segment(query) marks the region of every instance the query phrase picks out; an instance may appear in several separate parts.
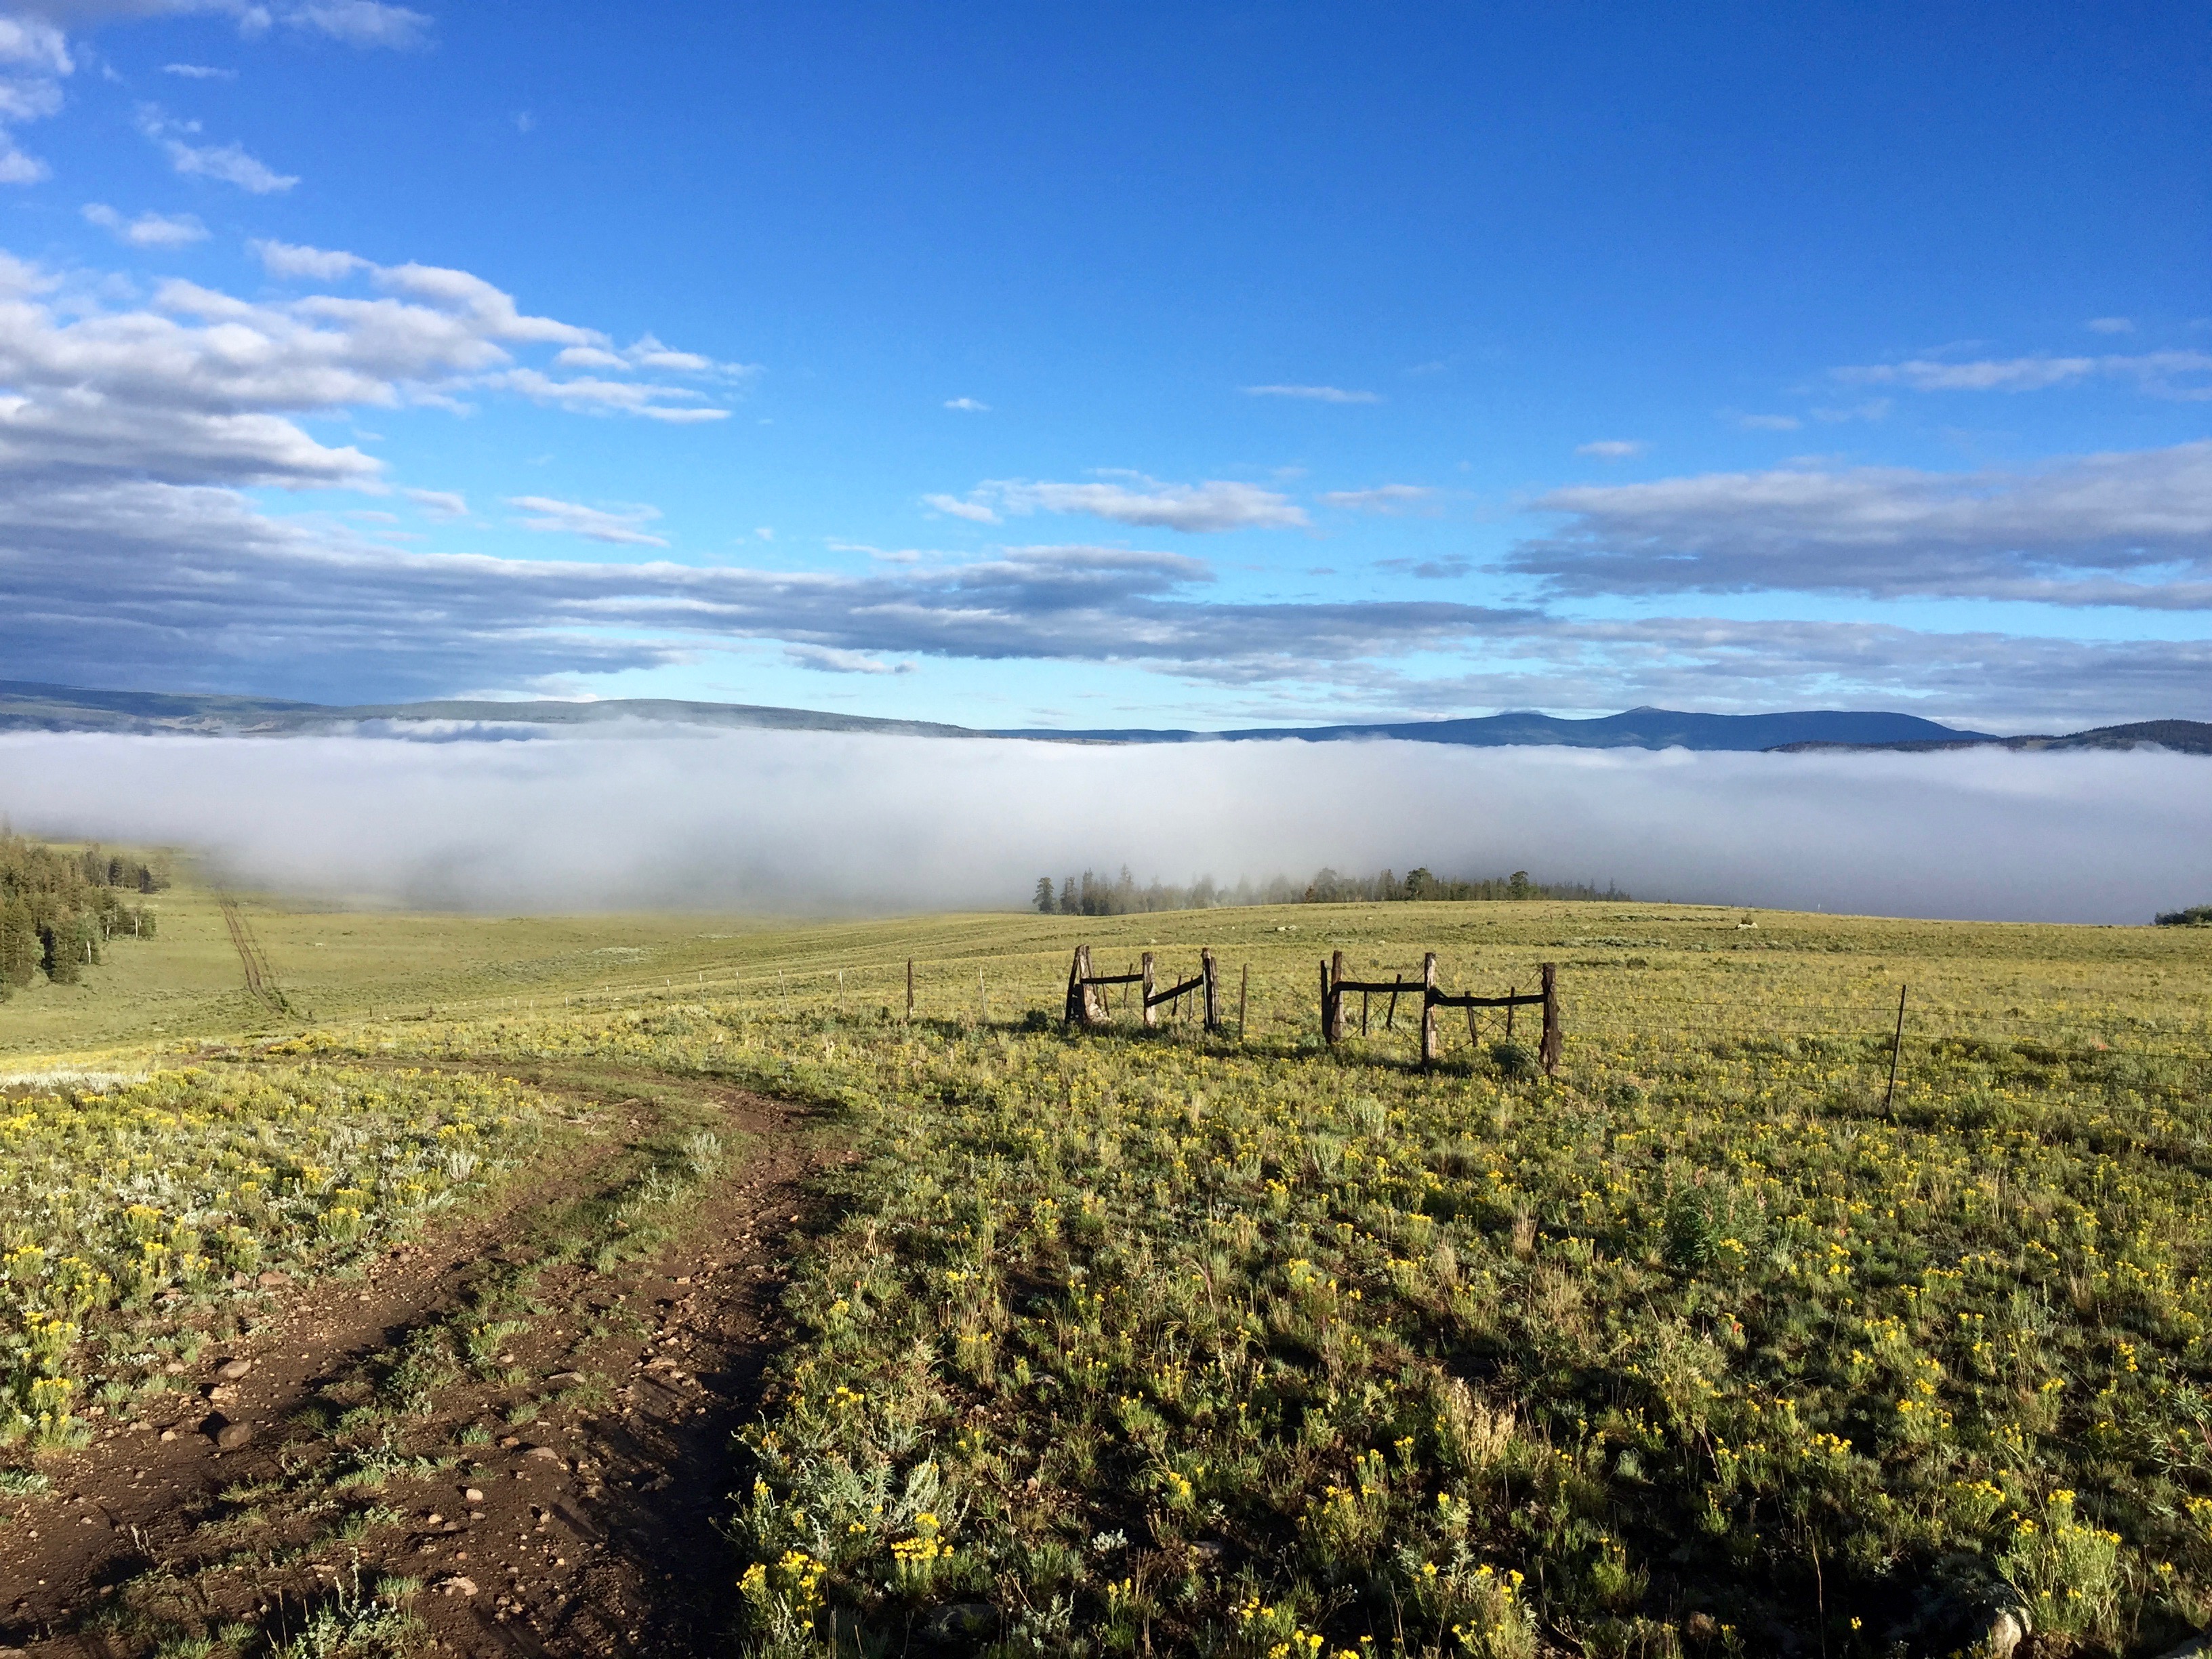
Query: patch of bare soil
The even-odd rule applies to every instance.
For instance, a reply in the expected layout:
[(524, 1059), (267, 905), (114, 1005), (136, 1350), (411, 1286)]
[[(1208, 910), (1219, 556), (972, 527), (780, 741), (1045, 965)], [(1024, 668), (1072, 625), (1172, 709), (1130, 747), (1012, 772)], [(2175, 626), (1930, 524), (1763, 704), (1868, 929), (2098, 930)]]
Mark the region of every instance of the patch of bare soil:
[[(286, 1291), (275, 1314), (226, 1349), (210, 1349), (167, 1413), (105, 1429), (85, 1450), (47, 1463), (51, 1492), (0, 1503), (0, 1643), (40, 1656), (257, 1653), (349, 1632), (357, 1651), (679, 1656), (719, 1650), (736, 1613), (735, 1573), (716, 1522), (729, 1510), (730, 1435), (757, 1412), (760, 1379), (776, 1344), (776, 1297), (807, 1206), (807, 1176), (836, 1150), (789, 1108), (695, 1080), (638, 1079), (635, 1096), (601, 1101), (631, 1144), (526, 1173), (507, 1212), (465, 1221), (375, 1259), (360, 1280), (327, 1279)], [(666, 1200), (641, 1251), (623, 1198), (667, 1164), (666, 1146), (704, 1127), (723, 1139), (720, 1164)]]

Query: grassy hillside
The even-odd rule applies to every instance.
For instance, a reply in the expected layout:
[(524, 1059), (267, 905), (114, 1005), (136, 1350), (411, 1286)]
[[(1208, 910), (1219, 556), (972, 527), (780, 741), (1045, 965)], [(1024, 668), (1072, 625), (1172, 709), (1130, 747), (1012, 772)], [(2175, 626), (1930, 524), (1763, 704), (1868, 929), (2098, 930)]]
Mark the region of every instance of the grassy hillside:
[[(205, 1128), (125, 1243), (217, 1237), (189, 1170), (221, 1170), (236, 1098), (300, 1139), (285, 1211), (230, 1219), (303, 1274), (377, 1228), (436, 1225), (419, 1192), (332, 1170), (319, 1144), (445, 1174), (420, 1137), (455, 1104), (378, 1086), (377, 1076), (594, 1077), (634, 1091), (736, 1085), (811, 1105), (853, 1154), (819, 1188), (832, 1207), (792, 1262), (788, 1341), (723, 1480), (742, 1640), (762, 1655), (897, 1650), (925, 1630), (948, 1652), (1311, 1654), (1947, 1653), (2029, 1626), (2039, 1653), (2153, 1653), (2212, 1617), (2212, 1036), (2205, 930), (1978, 927), (1621, 903), (1308, 906), (1091, 920), (1014, 915), (809, 925), (662, 917), (509, 921), (243, 909), (278, 998), (252, 1000), (214, 895), (180, 883), (156, 939), (85, 979), (0, 1006), (0, 1040), (31, 1070), (73, 1047), (116, 1071), (155, 1070), (133, 1096), (21, 1093), (34, 1189), (82, 1186), (29, 1249), (115, 1247), (85, 1222), (120, 1169), (159, 1170), (158, 1138), (118, 1165), (68, 1161), (71, 1123), (155, 1136), (174, 1109)], [(1410, 975), (1436, 950), (1448, 985), (1501, 992), (1559, 963), (1569, 1041), (1557, 1079), (1533, 1073), (1526, 1030), (1446, 1019), (1443, 1063), (1419, 1071), (1407, 1016), (1328, 1051), (1318, 1042), (1317, 962), (1340, 948), (1360, 978)], [(1053, 1018), (1075, 942), (1111, 971), (1152, 947), (1176, 976), (1210, 944), (1223, 959), (1230, 1029), (1066, 1034)], [(143, 1346), (161, 1296), (141, 1247), (76, 1317), (122, 1321)], [(74, 1376), (124, 1412), (140, 1387), (59, 1350), (19, 1377)], [(391, 1456), (432, 1458), (451, 1430), (378, 1415)], [(179, 1048), (228, 1084), (163, 1082)], [(1899, 983), (1909, 987), (1894, 1101), (1887, 1091)], [(495, 1115), (515, 1135), (539, 1108), (503, 1093)]]

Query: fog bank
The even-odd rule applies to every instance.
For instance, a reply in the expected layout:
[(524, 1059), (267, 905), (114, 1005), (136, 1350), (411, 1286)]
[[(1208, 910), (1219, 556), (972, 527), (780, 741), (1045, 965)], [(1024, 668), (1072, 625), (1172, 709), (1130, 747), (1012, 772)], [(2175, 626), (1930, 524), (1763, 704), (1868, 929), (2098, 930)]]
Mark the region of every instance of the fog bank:
[(1476, 877), (1525, 868), (1540, 879), (1613, 881), (1637, 896), (1898, 915), (2141, 923), (2158, 910), (2212, 901), (2212, 759), (2154, 752), (1770, 755), (1297, 742), (1125, 747), (665, 728), (618, 740), (410, 742), (370, 736), (259, 739), (20, 733), (0, 735), (0, 814), (26, 832), (202, 848), (240, 881), (329, 897), (507, 913), (677, 906), (763, 911), (869, 912), (1021, 906), (1039, 876), (1130, 866), (1141, 881), (1406, 868)]

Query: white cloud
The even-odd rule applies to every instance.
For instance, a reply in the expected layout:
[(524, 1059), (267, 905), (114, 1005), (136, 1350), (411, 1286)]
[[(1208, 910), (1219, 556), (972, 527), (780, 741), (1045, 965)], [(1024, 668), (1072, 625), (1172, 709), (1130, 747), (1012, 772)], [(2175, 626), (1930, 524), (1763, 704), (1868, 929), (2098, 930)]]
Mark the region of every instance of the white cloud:
[(1321, 385), (1264, 385), (1246, 386), (1242, 390), (1249, 396), (1305, 400), (1341, 404), (1375, 404), (1382, 401), (1381, 395), (1371, 392), (1350, 390)]
[[(386, 293), (364, 298), (315, 292), (290, 300), (249, 301), (182, 280), (160, 283), (149, 302), (113, 310), (100, 303), (100, 289), (64, 281), (35, 265), (0, 254), (0, 474), (11, 483), (94, 473), (190, 483), (377, 486), (381, 464), (356, 448), (331, 447), (309, 435), (297, 417), (415, 404), (452, 404), (462, 392), (507, 389), (510, 376), (528, 373), (516, 356), (539, 346), (600, 338), (591, 330), (520, 312), (511, 297), (468, 273), (410, 265), (387, 270), (348, 254), (262, 243), (258, 250), (272, 271), (338, 273), (367, 269)], [(719, 416), (682, 402), (697, 394), (648, 382), (623, 382), (623, 398), (634, 413), (661, 418)], [(541, 376), (556, 406), (606, 408), (566, 382)]]
[(946, 514), (975, 522), (994, 525), (1001, 522), (1000, 515), (991, 506), (941, 493), (927, 495), (922, 498), (926, 505)]
[(1239, 482), (1212, 480), (1195, 484), (1169, 484), (1130, 472), (1108, 475), (1118, 481), (1081, 483), (1020, 481), (986, 481), (963, 500), (939, 494), (924, 497), (927, 503), (940, 511), (987, 524), (1040, 512), (1090, 515), (1142, 528), (1164, 528), (1190, 533), (1304, 526), (1310, 522), (1305, 512), (1279, 493)]
[(287, 280), (309, 279), (334, 281), (374, 267), (370, 262), (350, 252), (324, 250), (268, 240), (255, 240), (247, 244), (270, 276)]
[(1850, 366), (1831, 371), (1837, 380), (1853, 385), (1896, 385), (1923, 392), (1968, 391), (2025, 392), (2102, 379), (2133, 381), (2140, 390), (2153, 394), (2194, 400), (2212, 398), (2212, 352), (2168, 350), (2132, 355), (2091, 356), (2030, 356), (2009, 359), (1960, 361), (1923, 357), (1891, 364)]
[(665, 345), (648, 333), (627, 349), (625, 355), (629, 362), (638, 367), (674, 372), (700, 374), (710, 372), (721, 367), (703, 355), (678, 350)]
[(138, 117), (139, 130), (164, 149), (174, 171), (184, 176), (204, 178), (228, 184), (256, 195), (283, 193), (300, 182), (296, 175), (281, 175), (245, 150), (240, 144), (208, 145), (187, 142), (202, 131), (198, 121), (177, 121), (151, 105), (141, 106)]
[(51, 176), (51, 168), (45, 161), (20, 149), (4, 132), (0, 132), (0, 184), (27, 185), (40, 182)]
[(164, 16), (215, 14), (234, 17), (245, 30), (265, 28), (270, 20), (267, 9), (249, 0), (16, 0), (13, 9), (46, 20), (63, 28), (89, 28), (106, 22)]
[(218, 15), (233, 19), (240, 33), (250, 37), (264, 33), (279, 20), (289, 27), (363, 48), (404, 48), (424, 45), (432, 20), (425, 15), (376, 0), (310, 0), (273, 7), (256, 0), (16, 0), (15, 9), (63, 27), (88, 28), (110, 21), (193, 15)]
[(1437, 492), (1430, 487), (1391, 483), (1358, 490), (1325, 492), (1318, 499), (1326, 505), (1340, 509), (1384, 514), (1397, 514), (1434, 497)]
[(103, 204), (88, 204), (81, 210), (82, 216), (89, 222), (108, 230), (127, 244), (144, 247), (173, 247), (185, 246), (207, 239), (208, 232), (198, 217), (192, 215), (165, 216), (149, 210), (127, 222), (117, 210)]
[(1736, 424), (1747, 430), (1795, 431), (1801, 428), (1802, 422), (1798, 417), (1784, 414), (1765, 414), (1753, 413), (1735, 416)]
[[(320, 520), (270, 518), (235, 490), (52, 474), (0, 488), (0, 581), (9, 599), (9, 669), (17, 678), (112, 684), (118, 662), (149, 686), (254, 682), (331, 701), (449, 694), (455, 686), (526, 685), (537, 677), (668, 666), (748, 640), (821, 647), (891, 660), (917, 657), (1129, 664), (1245, 696), (1212, 699), (1224, 720), (1264, 722), (1504, 707), (1905, 707), (2008, 729), (2060, 730), (2163, 714), (2203, 715), (2212, 677), (2212, 640), (2090, 640), (1922, 631), (1884, 623), (1677, 617), (1581, 619), (1449, 601), (1261, 602), (1216, 597), (1206, 563), (1173, 553), (1085, 546), (1014, 548), (979, 560), (885, 558), (859, 572), (689, 567), (662, 558), (621, 562), (457, 556), (394, 550)], [(614, 522), (579, 520), (575, 502), (525, 497), (520, 508), (563, 531), (651, 525), (614, 507), (582, 508)], [(1457, 675), (1436, 672), (1440, 653), (1470, 665)]]
[(786, 648), (785, 656), (796, 665), (813, 671), (844, 674), (890, 675), (914, 672), (914, 665), (909, 662), (887, 662), (863, 653), (813, 646), (793, 646)]
[(371, 0), (312, 0), (285, 13), (285, 21), (294, 26), (309, 29), (351, 46), (402, 49), (420, 46), (427, 42), (431, 19), (420, 12)]
[(46, 162), (20, 149), (5, 127), (51, 116), (62, 106), (61, 80), (74, 71), (64, 33), (52, 22), (32, 16), (0, 15), (0, 184), (33, 185), (52, 175)]
[(946, 410), (966, 412), (989, 412), (991, 405), (969, 397), (961, 397), (945, 401), (943, 405)]
[(237, 78), (236, 70), (185, 63), (171, 63), (162, 66), (162, 73), (185, 79), (232, 81)]
[(703, 394), (689, 388), (580, 377), (559, 380), (532, 368), (517, 368), (501, 375), (498, 383), (536, 401), (578, 412), (627, 412), (667, 422), (715, 422), (727, 418), (730, 411), (720, 408), (691, 406), (702, 399)]
[(459, 492), (441, 491), (411, 488), (401, 489), (401, 495), (434, 518), (444, 520), (458, 520), (469, 517), (469, 509), (465, 495)]
[(1547, 578), (1559, 591), (1584, 594), (1700, 591), (1844, 591), (1886, 597), (1948, 596), (2173, 610), (2212, 608), (2212, 441), (2159, 450), (2096, 455), (2057, 462), (2034, 472), (1944, 474), (1897, 468), (1828, 470), (1814, 466), (1672, 478), (1646, 483), (1557, 489), (1536, 501), (1537, 510), (1567, 515), (1559, 532), (1522, 545), (1510, 566)]
[(570, 345), (554, 358), (556, 367), (572, 369), (600, 369), (621, 372), (640, 369), (741, 380), (758, 372), (754, 365), (720, 362), (703, 355), (670, 348), (649, 333), (620, 351), (603, 343)]
[(2135, 331), (2135, 324), (2130, 318), (2116, 316), (2106, 316), (2088, 319), (2085, 325), (2090, 331), (2102, 334), (2113, 335), (2131, 333)]
[(1644, 441), (1603, 440), (1584, 443), (1576, 447), (1574, 453), (1580, 456), (1611, 461), (1632, 458), (1643, 453), (1650, 447)]
[(544, 532), (573, 534), (605, 544), (666, 548), (668, 540), (641, 528), (661, 517), (659, 508), (641, 505), (623, 507), (611, 511), (547, 497), (535, 495), (507, 498), (507, 504), (527, 514), (521, 521), (525, 528)]
[(51, 21), (21, 15), (0, 15), (0, 63), (10, 73), (27, 71), (64, 77), (74, 69), (64, 31)]

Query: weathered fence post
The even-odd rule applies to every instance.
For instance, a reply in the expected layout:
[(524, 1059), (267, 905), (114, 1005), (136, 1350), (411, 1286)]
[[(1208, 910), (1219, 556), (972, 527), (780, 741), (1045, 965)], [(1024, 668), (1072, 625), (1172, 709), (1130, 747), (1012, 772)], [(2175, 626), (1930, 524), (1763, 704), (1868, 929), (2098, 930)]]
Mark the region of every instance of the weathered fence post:
[(1343, 951), (1334, 951), (1327, 973), (1328, 994), (1325, 999), (1324, 1015), (1328, 1041), (1332, 1044), (1341, 1040), (1343, 1034), (1343, 995), (1340, 987), (1345, 975)]
[(1242, 966), (1240, 972), (1240, 984), (1238, 1030), (1238, 1036), (1240, 1043), (1246, 1038), (1246, 1013), (1248, 1003), (1249, 971), (1248, 963)]
[(1886, 1117), (1893, 1115), (1894, 1091), (1901, 1051), (1902, 1030), (1905, 1016), (1907, 986), (1901, 983), (1895, 1033), (1893, 1044), (1893, 1052), (1884, 1109)]
[(1154, 953), (1146, 951), (1140, 957), (1140, 988), (1141, 1024), (1146, 1029), (1156, 1028), (1158, 1018), (1152, 1000), (1155, 987)]
[(1394, 973), (1393, 985), (1386, 1013), (1385, 1031), (1395, 1030), (1395, 1015), (1400, 992), (1401, 975)]
[(1540, 963), (1543, 1028), (1540, 1054), (1547, 1076), (1554, 1076), (1560, 1056), (1563, 1040), (1556, 982), (1556, 963)]
[(1204, 1030), (1210, 1035), (1218, 1035), (1220, 1028), (1216, 965), (1214, 956), (1210, 949), (1201, 949), (1201, 966)]
[(1506, 1009), (1505, 1039), (1509, 1042), (1512, 1039), (1516, 1011), (1513, 1000), (1518, 994), (1517, 985), (1509, 986), (1508, 1000)]
[(1434, 999), (1437, 994), (1437, 959), (1434, 952), (1425, 954), (1423, 968), (1423, 1003), (1420, 1034), (1420, 1063), (1425, 1070), (1432, 1066), (1437, 1059), (1437, 1032)]
[(1076, 947), (1069, 981), (1065, 1016), (1066, 1023), (1089, 1027), (1105, 1023), (1099, 988), (1087, 982), (1092, 975), (1089, 945), (1085, 945)]

